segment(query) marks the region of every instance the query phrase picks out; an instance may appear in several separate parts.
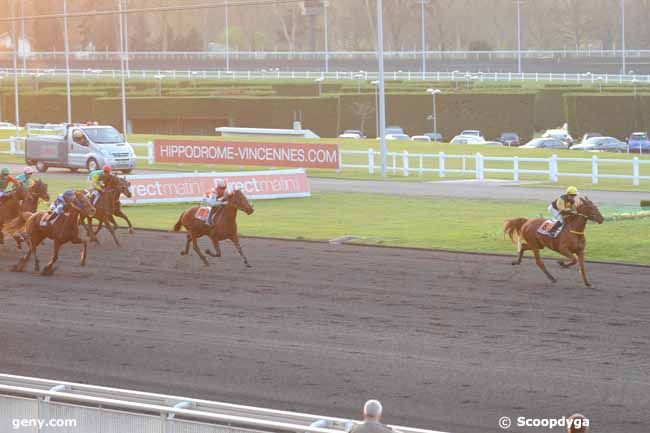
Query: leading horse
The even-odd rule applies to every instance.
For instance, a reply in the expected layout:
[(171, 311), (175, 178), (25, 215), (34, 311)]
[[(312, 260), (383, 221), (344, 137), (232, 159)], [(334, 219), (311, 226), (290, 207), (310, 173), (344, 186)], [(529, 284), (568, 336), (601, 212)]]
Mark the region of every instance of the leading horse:
[(75, 191), (75, 198), (66, 206), (65, 215), (60, 217), (52, 224), (42, 225), (43, 218), (47, 216), (48, 212), (40, 212), (24, 215), (28, 218), (25, 227), (25, 236), (29, 249), (26, 255), (22, 257), (14, 268), (15, 272), (22, 272), (30, 257), (34, 255), (34, 271), (40, 271), (40, 265), (37, 255), (37, 249), (43, 240), (48, 238), (53, 240), (53, 254), (51, 260), (42, 271), (41, 275), (51, 275), (56, 269), (54, 265), (58, 259), (59, 252), (62, 245), (69, 242), (82, 245), (80, 265), (85, 267), (87, 255), (87, 241), (80, 238), (79, 225), (80, 219), (94, 214), (95, 210), (83, 191)]
[(504, 224), (504, 234), (508, 235), (512, 241), (518, 243), (518, 254), (512, 265), (520, 265), (525, 250), (532, 250), (537, 264), (551, 282), (556, 282), (555, 278), (550, 274), (540, 256), (540, 250), (546, 248), (553, 250), (568, 258), (570, 261), (558, 261), (563, 268), (568, 268), (578, 263), (580, 272), (585, 286), (592, 287), (587, 276), (584, 263), (586, 242), (585, 235), (585, 229), (588, 221), (594, 221), (601, 225), (604, 219), (596, 205), (586, 197), (577, 199), (576, 206), (576, 213), (564, 217), (565, 224), (559, 236), (555, 238), (538, 233), (539, 228), (546, 220), (542, 218), (531, 219), (519, 218), (507, 220)]
[(251, 267), (244, 253), (240, 244), (237, 229), (236, 218), (238, 209), (249, 215), (253, 214), (254, 210), (243, 193), (238, 189), (228, 195), (226, 203), (216, 211), (214, 218), (214, 224), (210, 225), (195, 217), (201, 206), (193, 207), (182, 213), (173, 229), (177, 233), (182, 227), (186, 228), (187, 236), (185, 249), (181, 251), (181, 255), (188, 255), (190, 244), (206, 266), (208, 265), (208, 261), (199, 248), (197, 241), (200, 237), (207, 236), (210, 238), (215, 249), (214, 253), (208, 249), (206, 253), (213, 257), (220, 257), (221, 253), (219, 241), (229, 239), (233, 242), (238, 252), (243, 259), (246, 267)]

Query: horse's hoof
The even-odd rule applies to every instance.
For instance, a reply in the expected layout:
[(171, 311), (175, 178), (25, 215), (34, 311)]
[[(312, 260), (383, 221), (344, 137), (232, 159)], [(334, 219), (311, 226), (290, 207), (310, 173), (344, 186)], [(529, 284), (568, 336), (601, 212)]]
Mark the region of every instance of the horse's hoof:
[(23, 269), (17, 266), (13, 266), (11, 269), (11, 272), (22, 272), (23, 270)]
[(130, 228), (129, 227), (128, 233), (131, 235), (135, 234), (134, 233), (134, 229)]
[(515, 260), (514, 260), (510, 263), (514, 266), (516, 266), (520, 264)]
[(252, 268), (252, 265), (251, 265), (247, 263), (245, 264), (246, 268)]
[(187, 253), (183, 251), (181, 251), (180, 254), (182, 256), (184, 256), (188, 254), (189, 253)]

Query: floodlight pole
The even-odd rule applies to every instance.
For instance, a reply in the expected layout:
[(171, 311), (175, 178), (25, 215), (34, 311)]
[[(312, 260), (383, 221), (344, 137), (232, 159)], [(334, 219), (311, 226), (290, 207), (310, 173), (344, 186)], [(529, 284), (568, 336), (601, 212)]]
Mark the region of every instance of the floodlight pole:
[(521, 0), (516, 0), (517, 8), (517, 49), (518, 69), (518, 73), (522, 74), (522, 68), (521, 45)]
[[(16, 23), (14, 19), (12, 22), (12, 32), (13, 54), (13, 68), (14, 82), (15, 114), (16, 136), (19, 136), (20, 115), (19, 96), (19, 90), (17, 68), (17, 46), (18, 46), (16, 34)], [(11, 8), (12, 10), (12, 14), (15, 18), (16, 13), (15, 4), (15, 0), (14, 1)]]
[(384, 65), (383, 29), (383, 0), (377, 0), (377, 50), (379, 81), (378, 85), (379, 93), (379, 129), (380, 139), (381, 161), (381, 176), (386, 177), (387, 150), (385, 136), (385, 125), (386, 121), (385, 116), (385, 88)]
[(123, 134), (127, 135), (127, 125), (126, 102), (126, 88), (125, 83), (126, 79), (125, 64), (125, 56), (126, 36), (124, 31), (125, 23), (125, 14), (123, 14), (123, 0), (118, 0), (119, 15), (120, 49), (121, 84), (121, 93), (122, 115), (122, 130)]
[(226, 67), (226, 71), (230, 71), (230, 63), (229, 30), (229, 7), (228, 0), (225, 0), (224, 4), (225, 22), (226, 31), (225, 36), (225, 55)]
[(325, 63), (325, 73), (329, 73), (329, 53), (328, 20), (328, 13), (329, 1), (325, 0), (322, 4), (323, 4), (324, 14), (324, 41)]
[(67, 0), (63, 0), (64, 28), (64, 42), (65, 54), (66, 76), (66, 91), (67, 113), (67, 122), (72, 124), (72, 119), (71, 92), (71, 79), (70, 75), (69, 52), (68, 22), (67, 9)]
[(421, 39), (422, 61), (422, 80), (426, 80), (426, 48), (425, 43), (426, 45), (425, 36), (425, 3), (429, 0), (420, 0), (421, 8)]
[(625, 0), (620, 0), (621, 18), (621, 31), (622, 65), (622, 69), (621, 74), (626, 74), (626, 50), (625, 27)]

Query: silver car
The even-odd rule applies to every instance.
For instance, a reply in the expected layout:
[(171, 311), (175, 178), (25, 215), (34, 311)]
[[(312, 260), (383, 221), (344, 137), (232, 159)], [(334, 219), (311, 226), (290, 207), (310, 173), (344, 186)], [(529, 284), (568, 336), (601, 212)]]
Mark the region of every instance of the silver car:
[(577, 145), (571, 147), (571, 150), (602, 151), (619, 152), (627, 152), (627, 144), (613, 137), (593, 137), (588, 139)]

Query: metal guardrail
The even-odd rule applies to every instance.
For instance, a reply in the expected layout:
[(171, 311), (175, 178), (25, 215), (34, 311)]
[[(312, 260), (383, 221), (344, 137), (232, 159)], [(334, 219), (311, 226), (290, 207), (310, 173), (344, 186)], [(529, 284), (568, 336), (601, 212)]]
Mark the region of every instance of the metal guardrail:
[[(3, 374), (0, 374), (0, 396), (16, 400), (18, 404), (28, 405), (36, 399), (39, 405), (38, 410), (45, 411), (40, 407), (63, 403), (82, 410), (87, 409), (84, 416), (99, 416), (95, 409), (109, 409), (115, 411), (128, 411), (132, 415), (149, 418), (153, 415), (158, 415), (158, 422), (170, 423), (191, 420), (239, 429), (253, 429), (259, 431), (310, 433), (340, 433), (339, 429), (318, 427), (314, 425), (338, 427), (349, 425), (350, 420), (284, 411), (181, 397), (81, 384)], [(391, 426), (404, 433), (441, 433), (436, 431), (397, 426)], [(102, 433), (120, 433), (128, 431), (103, 427)], [(3, 417), (16, 416), (5, 412), (0, 408), (0, 426), (4, 425)]]

